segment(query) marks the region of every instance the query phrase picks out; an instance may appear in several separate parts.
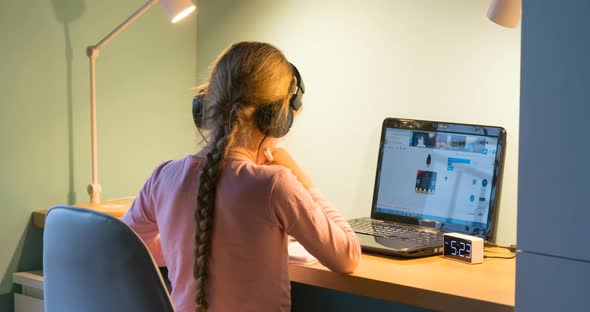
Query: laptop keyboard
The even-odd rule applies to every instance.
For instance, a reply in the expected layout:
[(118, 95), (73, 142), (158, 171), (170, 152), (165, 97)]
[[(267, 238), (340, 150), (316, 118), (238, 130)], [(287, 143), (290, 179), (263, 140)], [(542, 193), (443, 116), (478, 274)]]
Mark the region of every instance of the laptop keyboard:
[(417, 243), (417, 244), (426, 246), (433, 244), (442, 244), (443, 240), (443, 232), (435, 232), (422, 230), (416, 227), (393, 224), (389, 223), (375, 222), (369, 219), (356, 219), (354, 220), (350, 220), (349, 223), (355, 232), (379, 237), (392, 238), (396, 238)]

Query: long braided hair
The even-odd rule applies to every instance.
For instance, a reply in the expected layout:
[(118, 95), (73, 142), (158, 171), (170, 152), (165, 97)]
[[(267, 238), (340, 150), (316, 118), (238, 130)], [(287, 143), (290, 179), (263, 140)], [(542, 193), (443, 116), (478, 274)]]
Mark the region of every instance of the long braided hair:
[(210, 135), (209, 150), (199, 180), (197, 200), (194, 216), (196, 225), (195, 236), (194, 277), (196, 281), (196, 296), (197, 312), (207, 311), (208, 303), (206, 291), (208, 287), (208, 262), (211, 252), (212, 230), (214, 222), (217, 187), (221, 176), (224, 158), (232, 147), (247, 146), (252, 143), (250, 137), (256, 127), (254, 123), (253, 114), (258, 108), (272, 104), (276, 123), (286, 122), (288, 102), (293, 74), (291, 67), (281, 51), (269, 44), (256, 42), (240, 42), (231, 46), (222, 53), (213, 66), (208, 83), (199, 88), (205, 95), (204, 103), (208, 118), (214, 125)]

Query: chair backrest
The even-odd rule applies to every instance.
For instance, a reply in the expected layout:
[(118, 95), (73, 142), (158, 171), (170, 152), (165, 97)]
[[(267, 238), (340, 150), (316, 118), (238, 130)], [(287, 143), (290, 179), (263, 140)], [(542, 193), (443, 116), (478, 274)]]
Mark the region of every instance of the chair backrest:
[(44, 303), (46, 312), (67, 312), (71, 311), (100, 312), (116, 312), (120, 311), (131, 312), (160, 312), (175, 311), (156, 265), (147, 248), (140, 238), (122, 221), (102, 213), (86, 209), (67, 206), (56, 206), (48, 211), (44, 231), (43, 261), (44, 273)]

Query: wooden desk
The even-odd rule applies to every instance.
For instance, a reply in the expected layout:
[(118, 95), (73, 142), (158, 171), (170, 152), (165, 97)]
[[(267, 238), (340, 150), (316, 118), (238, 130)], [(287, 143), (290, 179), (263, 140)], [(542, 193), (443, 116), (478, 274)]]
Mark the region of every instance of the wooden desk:
[[(483, 264), (469, 265), (446, 259), (441, 256), (437, 256), (406, 260), (389, 258), (367, 254), (363, 254), (360, 264), (352, 275), (333, 273), (319, 263), (307, 266), (289, 265), (290, 277), (292, 281), (369, 297), (389, 301), (440, 311), (514, 311), (515, 297), (515, 259), (486, 259)], [(507, 256), (511, 254), (499, 248), (486, 248), (486, 254)]]
[[(383, 300), (440, 311), (513, 311), (515, 302), (515, 259), (486, 259), (483, 264), (469, 265), (445, 259), (440, 256), (412, 259), (408, 260), (383, 257), (363, 253), (360, 263), (354, 274), (349, 275), (332, 272), (320, 264), (306, 265), (289, 265), (289, 273), (292, 281)], [(120, 218), (132, 203), (133, 198), (105, 201), (99, 205), (81, 204), (76, 206), (94, 209)], [(33, 215), (33, 224), (43, 229), (46, 211), (35, 211)], [(498, 248), (486, 248), (486, 254), (509, 256), (508, 252)]]
[[(105, 201), (97, 204), (87, 203), (80, 203), (73, 205), (77, 207), (86, 208), (94, 210), (113, 216), (117, 218), (121, 218), (127, 211), (133, 202), (136, 197), (127, 197), (123, 198)], [(47, 210), (39, 210), (33, 212), (32, 216), (33, 220), (33, 225), (38, 228), (44, 228)]]

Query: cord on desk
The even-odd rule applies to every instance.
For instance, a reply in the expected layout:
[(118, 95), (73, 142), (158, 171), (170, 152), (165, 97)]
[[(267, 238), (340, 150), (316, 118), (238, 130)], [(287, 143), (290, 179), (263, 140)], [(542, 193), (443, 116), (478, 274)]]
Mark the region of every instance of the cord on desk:
[(512, 259), (516, 257), (516, 255), (513, 255), (508, 257), (494, 256), (490, 256), (484, 255), (484, 259), (492, 258), (503, 259)]
[(511, 252), (515, 253), (517, 249), (516, 250), (517, 246), (516, 245), (512, 245), (508, 246), (500, 245), (490, 242), (486, 241), (485, 243), (485, 247), (495, 247), (508, 249)]
[(515, 245), (505, 246), (490, 242), (485, 242), (485, 247), (494, 247), (503, 248), (508, 250), (512, 253), (514, 253), (510, 256), (505, 256), (507, 257), (501, 256), (492, 256), (484, 255), (484, 259), (494, 258), (497, 259), (514, 259), (516, 256), (515, 252), (516, 254), (517, 246)]

